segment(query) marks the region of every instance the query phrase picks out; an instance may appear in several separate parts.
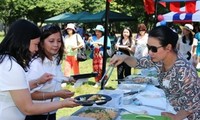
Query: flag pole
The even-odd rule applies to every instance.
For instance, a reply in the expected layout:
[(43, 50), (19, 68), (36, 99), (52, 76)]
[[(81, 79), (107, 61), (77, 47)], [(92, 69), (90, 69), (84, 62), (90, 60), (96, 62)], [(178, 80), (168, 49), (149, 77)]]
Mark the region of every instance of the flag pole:
[[(109, 15), (109, 11), (110, 7), (109, 9), (110, 4), (110, 0), (106, 0), (106, 4), (105, 19), (105, 27), (104, 42), (103, 53), (103, 57), (102, 72), (102, 78), (106, 70), (106, 63), (107, 59), (106, 56), (107, 48), (107, 44), (108, 30), (108, 23)], [(101, 88), (99, 89), (103, 90), (104, 88), (105, 83), (104, 85), (105, 79), (103, 79), (101, 83)]]
[(156, 27), (156, 23), (159, 21), (157, 19), (158, 13), (157, 9), (158, 5), (158, 0), (155, 0), (154, 7), (155, 5), (155, 14), (154, 12), (155, 16), (154, 23), (155, 21), (154, 26), (155, 27)]

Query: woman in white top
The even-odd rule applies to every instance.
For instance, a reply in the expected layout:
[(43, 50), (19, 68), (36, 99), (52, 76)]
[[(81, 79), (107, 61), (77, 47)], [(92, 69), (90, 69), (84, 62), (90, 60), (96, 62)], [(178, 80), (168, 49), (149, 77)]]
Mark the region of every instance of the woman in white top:
[(184, 27), (180, 27), (182, 28), (182, 35), (181, 40), (180, 38), (177, 44), (177, 47), (179, 51), (183, 56), (185, 58), (192, 63), (194, 62), (192, 58), (192, 57), (195, 53), (195, 49), (197, 45), (198, 41), (194, 38), (193, 32), (192, 29), (193, 31), (193, 26), (190, 24), (185, 24)]
[(147, 29), (145, 25), (146, 24), (139, 24), (137, 29), (138, 33), (136, 35), (134, 39), (135, 39), (135, 44), (136, 44), (134, 56), (137, 58), (140, 58), (147, 55), (148, 53), (147, 44), (148, 36)]
[(30, 22), (26, 20), (18, 20), (11, 25), (9, 30), (2, 42), (0, 44), (0, 101), (0, 120), (24, 120), (25, 115), (30, 115), (46, 113), (50, 111), (56, 110), (60, 108), (67, 107), (73, 107), (77, 105), (72, 98), (68, 98), (61, 101), (52, 102), (44, 103), (33, 103), (30, 92), (28, 82), (26, 79), (25, 72), (28, 70), (30, 61), (33, 55), (37, 52), (40, 39), (40, 31), (37, 26)]
[(79, 74), (79, 62), (76, 57), (78, 51), (76, 51), (80, 48), (84, 47), (84, 42), (80, 35), (76, 33), (75, 26), (74, 24), (70, 23), (69, 23), (65, 29), (66, 29), (68, 34), (64, 39), (65, 50), (66, 56), (65, 60), (64, 75), (66, 76), (70, 76), (71, 74), (71, 70), (73, 69), (74, 76), (75, 75)]
[[(43, 27), (42, 26), (41, 31), (42, 33), (40, 39), (39, 49), (38, 54), (33, 60), (30, 65), (30, 68), (27, 73), (26, 76), (29, 82), (30, 81), (38, 78), (44, 74), (48, 74), (53, 76), (52, 80), (40, 85), (32, 90), (31, 91), (31, 96), (35, 103), (46, 103), (54, 101), (59, 101), (60, 99), (59, 100), (60, 97), (64, 99), (70, 97), (74, 95), (74, 93), (67, 90), (61, 90), (61, 84), (64, 80), (68, 80), (67, 78), (63, 77), (64, 75), (61, 70), (61, 64), (60, 64), (63, 57), (64, 51), (64, 43), (62, 39), (61, 32), (59, 26), (55, 25), (47, 25)], [(46, 120), (47, 117), (48, 119), (49, 120), (56, 120), (56, 110), (52, 111), (48, 114), (38, 115), (26, 116), (26, 120)]]

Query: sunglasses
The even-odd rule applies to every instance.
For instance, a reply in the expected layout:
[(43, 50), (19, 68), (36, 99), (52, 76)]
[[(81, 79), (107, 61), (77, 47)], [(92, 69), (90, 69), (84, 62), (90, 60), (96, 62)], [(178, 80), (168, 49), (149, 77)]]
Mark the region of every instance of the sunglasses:
[(141, 29), (138, 31), (147, 31), (145, 29)]
[(159, 48), (164, 47), (162, 46), (157, 46), (159, 47), (154, 46), (150, 46), (147, 44), (148, 51), (150, 51), (150, 50), (155, 53), (157, 52)]
[(41, 30), (43, 32), (54, 30), (55, 30), (59, 31), (60, 29), (60, 27), (56, 25), (46, 25), (42, 27)]

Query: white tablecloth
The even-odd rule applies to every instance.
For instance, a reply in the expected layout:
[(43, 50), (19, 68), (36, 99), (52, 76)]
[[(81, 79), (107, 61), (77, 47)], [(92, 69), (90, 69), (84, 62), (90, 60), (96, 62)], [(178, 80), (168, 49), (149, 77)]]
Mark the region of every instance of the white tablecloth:
[[(123, 95), (124, 91), (119, 89), (113, 90), (103, 90), (99, 91), (99, 93), (108, 95), (112, 97), (112, 100), (108, 102), (104, 105), (101, 107), (110, 107), (118, 109), (124, 109), (130, 112), (140, 114), (159, 115), (161, 115), (161, 112), (167, 111), (166, 112), (176, 113), (173, 108), (169, 103), (165, 97), (164, 91), (152, 85), (147, 85), (147, 86), (144, 91), (133, 95), (127, 96), (128, 97), (132, 98), (132, 99), (129, 105), (128, 103), (127, 105), (123, 103), (124, 101), (124, 97)], [(139, 105), (135, 104), (133, 100), (135, 98), (137, 98), (142, 104), (143, 105)], [(157, 109), (160, 108), (164, 110)], [(151, 106), (155, 106), (156, 107), (151, 107)], [(95, 104), (94, 106), (96, 106)], [(145, 106), (146, 105), (148, 106)]]

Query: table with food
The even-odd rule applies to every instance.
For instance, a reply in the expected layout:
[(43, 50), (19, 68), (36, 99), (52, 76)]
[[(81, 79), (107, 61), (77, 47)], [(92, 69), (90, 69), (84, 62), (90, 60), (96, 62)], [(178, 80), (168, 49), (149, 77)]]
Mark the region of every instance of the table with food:
[(85, 107), (83, 107), (74, 113), (69, 117), (64, 117), (59, 120), (170, 120), (168, 117), (161, 116), (161, 112), (167, 112), (176, 113), (173, 108), (169, 103), (165, 96), (164, 91), (159, 88), (157, 77), (155, 70), (153, 69), (146, 69), (142, 70), (140, 74), (135, 75), (131, 75), (121, 80), (116, 80), (121, 82), (115, 90), (101, 90), (96, 94), (88, 94), (75, 97), (76, 102)]

